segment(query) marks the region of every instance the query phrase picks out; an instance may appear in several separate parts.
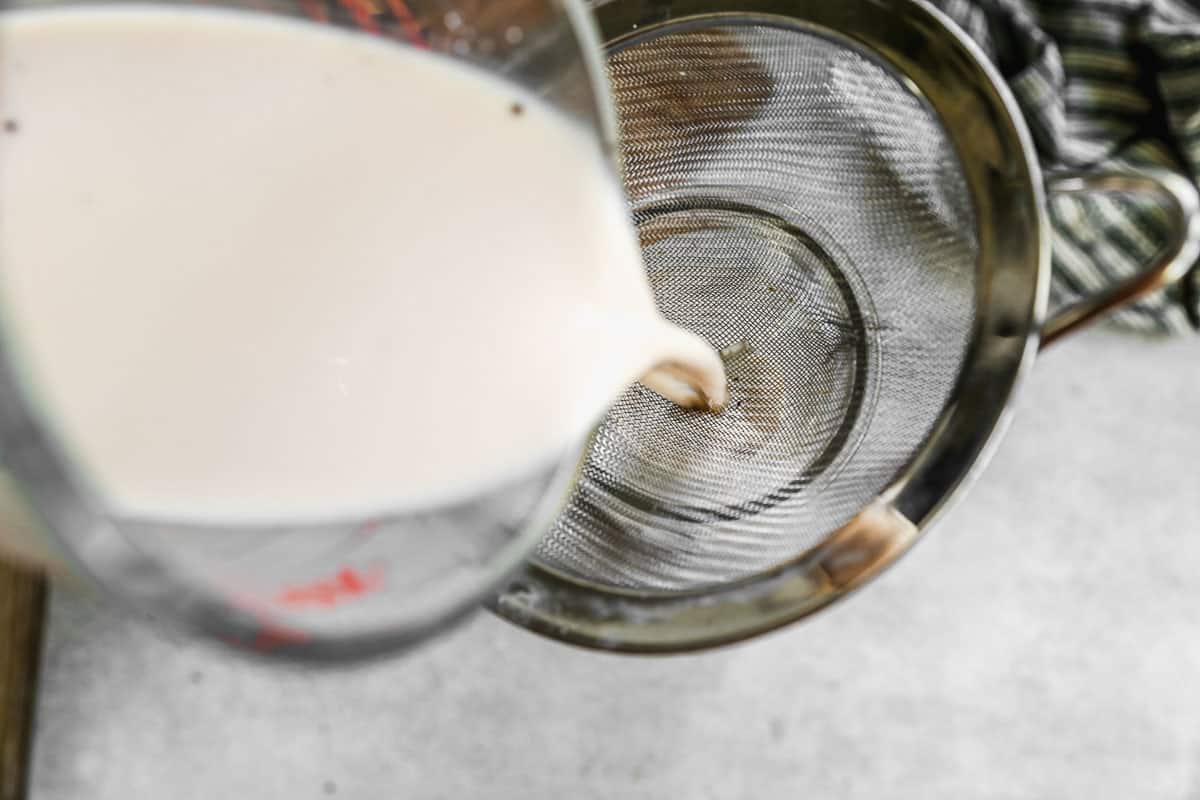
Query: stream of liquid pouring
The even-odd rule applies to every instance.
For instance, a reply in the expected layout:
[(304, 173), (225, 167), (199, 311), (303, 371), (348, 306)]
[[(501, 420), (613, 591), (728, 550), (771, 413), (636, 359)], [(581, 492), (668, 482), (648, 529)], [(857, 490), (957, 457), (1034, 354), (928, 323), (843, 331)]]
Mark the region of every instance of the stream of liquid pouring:
[(233, 10), (109, 5), (4, 12), (0, 21), (0, 320), (28, 397), (95, 490), (125, 514), (213, 522), (304, 520), (427, 506), (464, 497), (548, 462), (581, 438), (619, 391), (645, 372), (647, 386), (686, 406), (721, 407), (726, 393), (721, 361), (705, 342), (662, 321), (656, 313), (619, 185), (592, 135), (514, 87), (441, 56), (326, 27)]

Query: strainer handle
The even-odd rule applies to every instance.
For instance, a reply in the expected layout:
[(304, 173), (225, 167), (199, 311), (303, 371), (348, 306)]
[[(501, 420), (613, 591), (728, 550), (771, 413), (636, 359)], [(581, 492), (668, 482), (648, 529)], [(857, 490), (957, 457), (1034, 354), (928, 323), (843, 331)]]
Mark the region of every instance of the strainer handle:
[(1141, 272), (1112, 287), (1094, 295), (1085, 297), (1051, 313), (1042, 328), (1041, 343), (1044, 347), (1113, 310), (1180, 279), (1195, 262), (1200, 251), (1200, 199), (1194, 186), (1187, 180), (1167, 170), (1148, 168), (1135, 171), (1077, 173), (1059, 173), (1047, 177), (1048, 194), (1115, 193), (1148, 194), (1158, 197), (1168, 210), (1171, 228), (1169, 241)]

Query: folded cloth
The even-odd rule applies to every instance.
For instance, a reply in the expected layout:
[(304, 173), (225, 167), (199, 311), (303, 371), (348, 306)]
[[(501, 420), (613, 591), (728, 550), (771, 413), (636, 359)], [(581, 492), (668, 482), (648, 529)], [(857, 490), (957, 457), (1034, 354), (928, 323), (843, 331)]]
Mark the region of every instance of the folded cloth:
[[(1116, 169), (1149, 165), (1164, 167), (1200, 183), (1200, 0), (934, 0), (982, 49), (1008, 83), (1025, 117), (1044, 169)], [(1166, 238), (1166, 216), (1154, 201), (1123, 195), (1051, 197), (1048, 210), (1053, 227), (1052, 307), (1111, 284), (1144, 266)], [(1200, 270), (1193, 268), (1184, 280), (1141, 301), (1116, 315), (1116, 321), (1127, 327), (1156, 333), (1200, 329)]]

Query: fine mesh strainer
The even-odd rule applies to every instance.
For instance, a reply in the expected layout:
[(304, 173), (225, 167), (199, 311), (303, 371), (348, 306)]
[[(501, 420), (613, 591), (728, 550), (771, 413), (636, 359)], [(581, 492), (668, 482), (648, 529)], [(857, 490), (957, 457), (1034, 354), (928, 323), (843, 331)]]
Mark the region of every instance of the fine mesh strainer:
[(576, 489), (530, 565), (494, 603), (507, 618), (565, 640), (613, 649), (669, 652), (743, 638), (798, 618), (862, 583), (906, 549), (978, 462), (1001, 425), (1012, 391), (1039, 345), (1116, 305), (1173, 278), (1196, 257), (1195, 193), (1186, 182), (1161, 174), (1056, 177), (1050, 190), (1140, 192), (1152, 197), (1175, 233), (1146, 272), (1100, 297), (1060, 311), (1043, 327), (1049, 255), (1041, 175), (1013, 101), (973, 46), (933, 9), (912, 0), (666, 2), (615, 0), (598, 8), (624, 143), (624, 177), (652, 286), (662, 313), (721, 347), (730, 377), (731, 404), (721, 416), (680, 410), (639, 385), (625, 392), (595, 432)]

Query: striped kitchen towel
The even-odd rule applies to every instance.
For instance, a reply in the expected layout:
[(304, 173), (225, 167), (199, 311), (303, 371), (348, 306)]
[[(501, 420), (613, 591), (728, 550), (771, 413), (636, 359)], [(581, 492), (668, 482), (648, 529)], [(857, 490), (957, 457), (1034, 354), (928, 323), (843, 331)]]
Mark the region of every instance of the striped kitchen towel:
[[(971, 36), (1005, 77), (1025, 116), (1044, 168), (1103, 169), (1142, 165), (1164, 166), (1200, 183), (1200, 0), (935, 0), (935, 4)], [(1110, 284), (1136, 270), (1151, 257), (1164, 239), (1164, 216), (1155, 203), (1121, 195), (1052, 198), (1049, 210), (1054, 229), (1052, 306)], [(1115, 320), (1127, 327), (1156, 333), (1200, 329), (1200, 270), (1194, 268), (1185, 280), (1120, 312)]]

